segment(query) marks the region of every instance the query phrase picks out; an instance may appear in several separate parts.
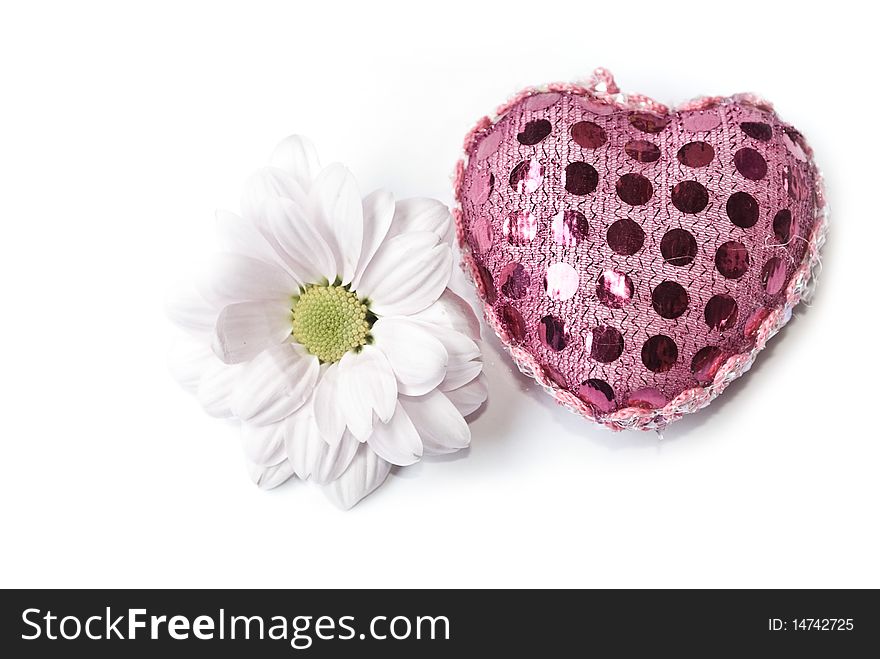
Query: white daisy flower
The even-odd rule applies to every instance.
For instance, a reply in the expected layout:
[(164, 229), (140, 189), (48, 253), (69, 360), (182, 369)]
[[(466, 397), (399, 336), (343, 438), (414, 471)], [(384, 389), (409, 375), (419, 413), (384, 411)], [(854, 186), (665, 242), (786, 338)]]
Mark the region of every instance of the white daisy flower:
[(248, 180), (241, 202), (242, 217), (221, 211), (217, 216), (223, 249), (204, 280), (169, 302), (169, 316), (190, 335), (173, 350), (172, 370), (184, 387), (195, 393), (209, 415), (238, 418), (252, 478), (260, 487), (273, 488), (294, 476), (318, 482), (337, 505), (348, 509), (382, 483), (393, 465), (408, 466), (426, 455), (450, 453), (468, 446), (471, 436), (465, 419), (486, 399), (479, 343), (479, 324), (469, 304), (447, 288), (453, 267), (451, 216), (444, 204), (430, 199), (407, 199), (396, 203), (389, 192), (380, 189), (362, 198), (352, 174), (339, 163), (321, 169), (312, 144), (294, 135), (276, 146), (269, 165)]

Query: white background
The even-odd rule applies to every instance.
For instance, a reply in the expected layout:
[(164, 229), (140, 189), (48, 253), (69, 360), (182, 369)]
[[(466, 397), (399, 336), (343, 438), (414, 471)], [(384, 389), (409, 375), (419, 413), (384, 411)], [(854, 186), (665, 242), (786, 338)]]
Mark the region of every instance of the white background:
[[(878, 515), (877, 353), (878, 125), (874, 22), (843, 3), (707, 2), (524, 2), (344, 3), (316, 2), (5, 3), (0, 11), (0, 237), (2, 454), (0, 469), (0, 586), (312, 586), (879, 587), (880, 583)], [(582, 78), (599, 64), (611, 68), (622, 88), (674, 104), (696, 95), (753, 91), (772, 99), (781, 115), (808, 135), (826, 176), (833, 222), (817, 298), (771, 344), (751, 371), (710, 408), (669, 428), (661, 442), (654, 434), (607, 432), (563, 410), (512, 368), (493, 336), (485, 342), (491, 401), (473, 425), (473, 446), (466, 454), (405, 469), (349, 513), (336, 510), (314, 486), (294, 481), (270, 493), (255, 488), (247, 477), (234, 428), (207, 416), (167, 373), (166, 353), (172, 333), (163, 311), (166, 291), (198, 256), (213, 248), (214, 208), (237, 209), (240, 186), (280, 139), (293, 131), (311, 135), (326, 162), (341, 160), (351, 167), (365, 191), (384, 185), (401, 197), (427, 194), (452, 203), (450, 176), (465, 134), (478, 119), (525, 85)]]

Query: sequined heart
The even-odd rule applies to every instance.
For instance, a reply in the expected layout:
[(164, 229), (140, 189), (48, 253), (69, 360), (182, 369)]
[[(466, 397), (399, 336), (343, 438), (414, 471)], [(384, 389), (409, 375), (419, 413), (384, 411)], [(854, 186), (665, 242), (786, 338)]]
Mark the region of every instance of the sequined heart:
[(728, 383), (746, 371), (765, 344), (789, 319), (793, 308), (808, 291), (826, 227), (821, 179), (803, 135), (779, 118), (768, 103), (750, 95), (698, 99), (672, 110), (646, 97), (621, 94), (608, 73), (598, 69), (590, 85), (561, 84), (525, 90), (468, 134), (456, 181), (458, 239), (484, 305), (485, 316), (521, 369), (536, 378), (560, 403), (611, 428), (658, 428), (709, 403)]

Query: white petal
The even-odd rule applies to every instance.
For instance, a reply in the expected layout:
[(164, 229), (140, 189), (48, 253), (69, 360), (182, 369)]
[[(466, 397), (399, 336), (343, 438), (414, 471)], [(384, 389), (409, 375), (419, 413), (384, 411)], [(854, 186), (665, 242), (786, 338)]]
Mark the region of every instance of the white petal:
[(248, 423), (241, 423), (241, 435), (244, 452), (249, 461), (260, 466), (273, 466), (286, 459), (285, 444), (285, 420), (277, 423), (261, 426)]
[(395, 465), (404, 466), (416, 463), (423, 453), (423, 446), (417, 430), (404, 409), (398, 401), (393, 415), (387, 423), (377, 423), (367, 441), (370, 447), (380, 457)]
[(398, 393), (396, 381), (391, 367), (383, 352), (374, 346), (366, 345), (361, 348), (360, 352), (347, 352), (339, 362), (339, 395), (337, 403), (341, 408), (347, 427), (358, 440), (365, 441), (372, 431), (373, 425), (373, 412), (375, 411), (381, 421), (388, 421), (394, 412)]
[(437, 200), (428, 198), (411, 198), (398, 201), (395, 208), (394, 217), (390, 234), (395, 235), (415, 231), (429, 231), (433, 233), (443, 242), (452, 242), (453, 224), (451, 215), (447, 206)]
[(372, 310), (379, 315), (409, 315), (422, 310), (437, 300), (444, 290), (452, 272), (452, 252), (447, 244), (437, 244), (437, 237), (429, 232), (415, 232), (397, 236), (385, 241), (367, 267), (358, 288), (358, 294), (370, 298)]
[(393, 370), (398, 383), (398, 390), (404, 394), (418, 396), (436, 388), (445, 377), (448, 358), (447, 352), (442, 343), (425, 328), (404, 318), (396, 317), (384, 317), (377, 320), (371, 330), (376, 345), (386, 356)]
[(217, 210), (216, 217), (218, 236), (221, 248), (224, 252), (233, 253), (272, 263), (277, 260), (274, 250), (255, 223), (230, 212)]
[(229, 305), (222, 310), (218, 319), (214, 339), (212, 346), (215, 353), (224, 363), (238, 363), (250, 360), (267, 348), (281, 343), (290, 335), (292, 326), (292, 313), (289, 305), (273, 301), (251, 301)]
[(402, 396), (400, 402), (416, 428), (423, 444), (425, 453), (429, 455), (444, 454), (457, 451), (468, 446), (470, 442), (470, 430), (467, 423), (454, 405), (442, 392), (433, 391), (425, 395), (416, 397)]
[(314, 411), (316, 423), (319, 429), (322, 439), (331, 446), (336, 446), (341, 439), (345, 428), (345, 419), (339, 399), (341, 395), (340, 388), (340, 374), (339, 363), (330, 364), (321, 375), (316, 386), (314, 401)]
[(479, 345), (474, 341), (458, 331), (435, 324), (426, 323), (422, 325), (431, 332), (444, 346), (449, 357), (445, 377), (439, 386), (439, 390), (446, 391), (458, 388), (466, 384), (478, 376), (482, 370), (481, 353)]
[(421, 325), (441, 342), (444, 346), (448, 354), (450, 366), (455, 362), (459, 363), (480, 357), (481, 353), (480, 349), (477, 343), (461, 332), (459, 331), (435, 324), (425, 323)]
[(315, 420), (311, 400), (281, 422), (285, 427), (284, 443), (287, 456), (298, 478), (304, 480), (308, 478), (321, 451), (328, 446), (321, 438)]
[(168, 297), (166, 301), (166, 312), (170, 320), (183, 330), (196, 337), (209, 337), (213, 332), (220, 306), (215, 304), (210, 304), (192, 285), (178, 286)]
[(382, 484), (389, 474), (391, 465), (377, 456), (368, 446), (362, 444), (347, 470), (336, 480), (325, 486), (324, 490), (327, 496), (339, 507), (346, 510), (352, 507)]
[(201, 378), (197, 392), (197, 398), (207, 413), (212, 416), (224, 418), (232, 416), (231, 405), (232, 392), (240, 373), (240, 367), (236, 365), (226, 365), (215, 357), (213, 357)]
[(459, 388), (470, 382), (479, 376), (482, 371), (483, 365), (481, 361), (476, 360), (464, 362), (454, 362), (450, 359), (450, 363), (447, 368), (447, 374), (443, 381), (438, 388), (444, 392)]
[(290, 174), (297, 182), (302, 189), (306, 191), (310, 188), (312, 181), (320, 170), (320, 166), (317, 153), (311, 141), (301, 135), (291, 135), (278, 144), (275, 148), (270, 158), (270, 164)]
[(336, 274), (341, 277), (343, 285), (351, 282), (361, 253), (363, 236), (363, 206), (357, 186), (353, 176), (344, 166), (335, 163), (322, 170), (315, 181), (311, 191), (311, 197), (315, 208), (322, 220), (322, 234), (333, 252), (338, 270)]
[(488, 395), (488, 391), (484, 375), (481, 373), (480, 375), (461, 387), (444, 392), (447, 397), (456, 407), (461, 415), (466, 417), (476, 411), (485, 401)]
[(337, 269), (333, 254), (315, 224), (295, 202), (283, 198), (275, 198), (267, 201), (264, 207), (266, 223), (284, 260), (303, 283), (317, 283), (324, 277), (331, 283), (336, 277)]
[(324, 447), (313, 468), (311, 477), (313, 481), (323, 485), (339, 478), (352, 462), (361, 444), (350, 432), (346, 431), (341, 440), (336, 446), (331, 448), (322, 442)]
[(284, 418), (299, 408), (311, 396), (318, 376), (319, 366), (317, 358), (307, 353), (301, 346), (290, 342), (266, 350), (242, 367), (242, 372), (236, 383), (231, 400), (231, 408), (239, 418), (260, 425), (271, 424)]
[(212, 361), (217, 361), (209, 347), (205, 343), (183, 335), (176, 338), (169, 351), (168, 358), (169, 368), (173, 376), (184, 389), (191, 393), (196, 394), (202, 376), (206, 371)]
[(272, 489), (282, 484), (294, 475), (292, 467), (286, 459), (282, 462), (273, 466), (264, 467), (252, 463), (248, 463), (248, 468), (251, 479), (262, 489)]
[(304, 480), (310, 478), (314, 481), (321, 484), (334, 480), (342, 474), (351, 462), (357, 450), (359, 443), (353, 436), (346, 432), (338, 443), (332, 447), (324, 442), (317, 427), (311, 405), (307, 404), (283, 422), (287, 427), (285, 438), (286, 453), (297, 476)]
[(411, 316), (411, 319), (426, 322), (456, 330), (464, 334), (473, 340), (479, 340), (481, 335), (479, 320), (468, 302), (448, 288), (442, 294), (438, 300), (423, 310)]
[(249, 300), (273, 300), (286, 303), (299, 291), (299, 284), (279, 266), (249, 257), (229, 253), (216, 255), (211, 266), (207, 281), (203, 282), (202, 293), (208, 301), (223, 306)]
[(363, 243), (360, 257), (352, 283), (352, 288), (356, 290), (361, 277), (367, 266), (387, 235), (394, 213), (395, 206), (394, 199), (391, 193), (385, 190), (378, 189), (363, 199)]
[(252, 175), (246, 182), (241, 199), (241, 208), (243, 216), (250, 221), (258, 222), (264, 205), (267, 199), (278, 197), (284, 197), (295, 201), (304, 207), (307, 199), (306, 194), (293, 176), (278, 167), (265, 167)]

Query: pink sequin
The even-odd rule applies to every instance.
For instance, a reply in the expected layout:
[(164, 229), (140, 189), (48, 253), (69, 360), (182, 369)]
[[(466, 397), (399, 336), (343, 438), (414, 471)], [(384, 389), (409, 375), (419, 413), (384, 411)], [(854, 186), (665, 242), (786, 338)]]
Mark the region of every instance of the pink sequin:
[(532, 111), (536, 111), (543, 110), (551, 106), (559, 100), (561, 95), (558, 93), (542, 93), (537, 95), (529, 96), (521, 102), (524, 109)]
[(626, 154), (634, 160), (644, 163), (649, 163), (657, 161), (661, 155), (660, 149), (654, 144), (646, 140), (631, 140), (625, 145), (624, 150)]
[(606, 133), (602, 127), (591, 121), (582, 121), (573, 125), (570, 132), (575, 143), (586, 149), (596, 149), (603, 145), (607, 140)]
[(721, 119), (717, 113), (713, 111), (699, 111), (683, 115), (682, 120), (682, 125), (685, 130), (692, 132), (708, 132), (718, 127), (721, 123)]
[(765, 289), (768, 295), (774, 295), (781, 291), (785, 282), (786, 274), (786, 269), (784, 261), (778, 257), (772, 257), (763, 265), (761, 278)]
[(585, 402), (593, 406), (601, 412), (608, 412), (614, 409), (614, 392), (610, 385), (602, 379), (590, 378), (577, 389), (577, 395)]
[(606, 270), (598, 279), (596, 287), (596, 294), (600, 303), (607, 307), (614, 308), (622, 308), (630, 303), (634, 294), (634, 286), (632, 281), (629, 276), (624, 273), (614, 270)]
[(713, 147), (708, 143), (700, 141), (695, 141), (686, 144), (680, 148), (677, 154), (678, 160), (684, 165), (691, 168), (700, 168), (705, 167), (711, 163), (714, 158), (715, 154)]
[(499, 307), (499, 314), (501, 321), (511, 340), (517, 344), (521, 344), (526, 338), (526, 326), (522, 314), (513, 306), (509, 304), (504, 304)]
[(543, 180), (544, 168), (537, 160), (531, 159), (526, 159), (515, 166), (511, 171), (509, 179), (510, 185), (515, 191), (521, 194), (535, 192), (540, 186)]
[(738, 150), (734, 155), (734, 161), (736, 169), (747, 179), (752, 180), (759, 180), (765, 178), (767, 171), (767, 165), (765, 159), (759, 152), (752, 148), (745, 147)]
[(513, 262), (504, 267), (500, 273), (499, 280), (500, 290), (505, 297), (512, 300), (517, 300), (521, 299), (527, 295), (531, 280), (530, 275), (523, 265), (517, 262)]
[(559, 262), (552, 264), (547, 268), (544, 282), (544, 286), (546, 293), (550, 299), (558, 301), (564, 301), (570, 299), (577, 292), (578, 284), (578, 273), (572, 266), (566, 263)]
[(643, 387), (630, 393), (627, 399), (628, 405), (645, 409), (657, 409), (662, 407), (668, 402), (668, 398), (658, 389), (654, 387)]
[(698, 382), (702, 384), (707, 384), (711, 382), (722, 365), (726, 356), (723, 350), (716, 346), (707, 346), (698, 351), (694, 356), (691, 363), (691, 369)]
[(472, 181), (472, 188), (471, 192), (476, 203), (481, 204), (488, 200), (494, 187), (494, 174), (487, 170), (476, 172)]
[(478, 252), (482, 253), (488, 251), (493, 244), (494, 238), (494, 233), (493, 226), (489, 218), (480, 218), (472, 224), (470, 235), (472, 243)]
[(589, 225), (586, 217), (580, 211), (566, 210), (560, 212), (553, 216), (551, 223), (551, 229), (553, 240), (556, 244), (568, 246), (573, 246), (587, 237), (589, 229)]
[(531, 242), (535, 237), (537, 233), (537, 218), (532, 213), (525, 211), (517, 211), (507, 215), (502, 226), (502, 234), (511, 245), (522, 245)]

